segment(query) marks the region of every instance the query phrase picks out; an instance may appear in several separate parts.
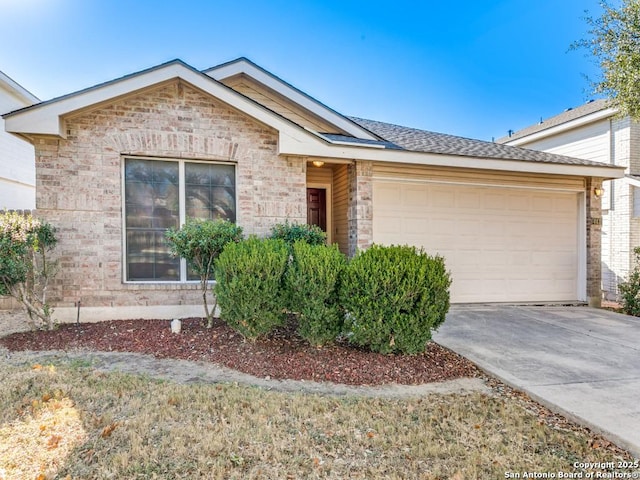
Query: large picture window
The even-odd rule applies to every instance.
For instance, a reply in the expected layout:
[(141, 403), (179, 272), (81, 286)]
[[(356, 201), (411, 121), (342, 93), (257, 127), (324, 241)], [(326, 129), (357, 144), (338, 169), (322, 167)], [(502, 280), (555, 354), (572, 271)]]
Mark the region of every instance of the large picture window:
[(126, 270), (125, 277), (127, 281), (185, 281), (199, 278), (188, 272), (184, 260), (173, 258), (170, 254), (164, 235), (168, 228), (177, 228), (189, 218), (236, 220), (235, 166), (230, 164), (195, 162), (180, 160), (155, 160), (127, 158), (124, 164), (125, 215)]

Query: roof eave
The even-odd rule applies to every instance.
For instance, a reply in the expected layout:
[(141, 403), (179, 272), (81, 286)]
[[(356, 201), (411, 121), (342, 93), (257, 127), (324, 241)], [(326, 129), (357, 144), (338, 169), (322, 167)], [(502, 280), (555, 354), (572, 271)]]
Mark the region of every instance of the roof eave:
[(25, 105), (31, 105), (40, 101), (37, 97), (20, 85), (7, 75), (0, 71), (0, 86), (4, 86), (8, 90), (15, 96)]
[(374, 134), (326, 105), (247, 59), (242, 57), (235, 60), (204, 70), (203, 73), (219, 81), (237, 75), (244, 74), (287, 98), (331, 124), (355, 137), (372, 140), (379, 140)]
[(567, 175), (597, 177), (604, 179), (614, 179), (624, 177), (625, 168), (607, 165), (588, 165), (491, 158), (444, 154), (428, 153), (404, 150), (372, 148), (366, 145), (360, 146), (349, 146), (324, 142), (320, 139), (310, 142), (301, 142), (281, 134), (279, 144), (280, 154), (300, 156), (373, 161), (462, 168), (529, 173)]
[(25, 137), (32, 135), (49, 135), (66, 138), (65, 118), (77, 112), (124, 97), (171, 80), (180, 79), (226, 103), (260, 122), (292, 137), (306, 135), (298, 126), (248, 98), (238, 93), (181, 61), (174, 61), (153, 68), (71, 94), (4, 115), (6, 131)]
[(617, 110), (613, 108), (607, 108), (572, 120), (555, 126), (513, 139), (499, 139), (498, 142), (505, 145), (518, 146), (525, 145), (558, 134), (614, 116), (617, 114)]

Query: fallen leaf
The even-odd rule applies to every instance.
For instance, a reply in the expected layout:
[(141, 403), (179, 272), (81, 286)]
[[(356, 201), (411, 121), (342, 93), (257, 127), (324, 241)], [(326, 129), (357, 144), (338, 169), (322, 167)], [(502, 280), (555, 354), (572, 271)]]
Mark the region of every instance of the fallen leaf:
[(62, 437), (58, 435), (53, 435), (48, 439), (47, 446), (48, 450), (52, 450), (56, 448), (58, 448), (59, 444), (62, 439)]
[(118, 422), (114, 422), (104, 427), (101, 433), (101, 437), (104, 438), (108, 438), (117, 427), (118, 426)]

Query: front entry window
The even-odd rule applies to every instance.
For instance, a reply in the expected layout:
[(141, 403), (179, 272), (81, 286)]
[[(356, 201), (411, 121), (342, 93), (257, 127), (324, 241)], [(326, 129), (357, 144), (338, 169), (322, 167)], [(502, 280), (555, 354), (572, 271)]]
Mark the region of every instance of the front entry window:
[(126, 158), (124, 169), (125, 205), (126, 281), (184, 281), (192, 279), (187, 270), (184, 260), (173, 258), (163, 236), (168, 228), (177, 228), (189, 218), (215, 219), (219, 218), (236, 221), (235, 166), (228, 164), (193, 162), (181, 160), (153, 160)]

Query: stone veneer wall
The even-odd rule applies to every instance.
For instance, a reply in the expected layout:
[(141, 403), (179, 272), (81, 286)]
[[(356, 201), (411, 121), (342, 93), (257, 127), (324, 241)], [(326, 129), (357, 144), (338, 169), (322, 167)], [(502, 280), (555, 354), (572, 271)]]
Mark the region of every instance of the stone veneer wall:
[(58, 228), (60, 241), (57, 251), (62, 268), (50, 293), (58, 306), (69, 307), (80, 299), (83, 306), (134, 306), (200, 304), (198, 285), (150, 283), (126, 284), (123, 279), (122, 170), (123, 155), (233, 162), (236, 166), (237, 188), (237, 220), (247, 234), (265, 235), (272, 224), (286, 220), (306, 222), (306, 165), (302, 158), (282, 158), (277, 155), (277, 132), (236, 111), (223, 103), (181, 81), (176, 80), (66, 119), (67, 138), (38, 137), (34, 139), (37, 170), (37, 214)]

